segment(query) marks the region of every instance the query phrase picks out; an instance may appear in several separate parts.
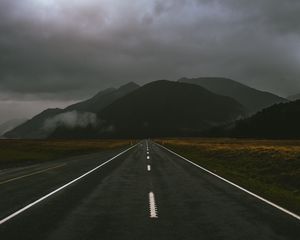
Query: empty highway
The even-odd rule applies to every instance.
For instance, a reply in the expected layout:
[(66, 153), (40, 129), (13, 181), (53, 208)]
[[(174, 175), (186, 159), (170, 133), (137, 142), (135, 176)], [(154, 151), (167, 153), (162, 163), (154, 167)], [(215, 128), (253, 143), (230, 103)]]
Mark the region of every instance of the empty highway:
[(300, 219), (273, 206), (194, 165), (186, 160), (151, 141), (145, 140), (129, 148), (120, 149), (55, 161), (14, 169), (0, 171), (0, 240), (81, 240), (85, 239), (94, 240), (98, 239), (107, 240), (121, 239), (126, 240), (144, 240), (151, 239), (160, 240), (241, 239), (277, 240), (300, 239)]

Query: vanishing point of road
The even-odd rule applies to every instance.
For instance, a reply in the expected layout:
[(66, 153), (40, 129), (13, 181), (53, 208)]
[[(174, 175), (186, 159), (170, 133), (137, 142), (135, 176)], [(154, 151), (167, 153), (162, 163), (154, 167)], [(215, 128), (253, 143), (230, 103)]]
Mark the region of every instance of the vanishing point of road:
[(229, 239), (273, 240), (300, 239), (300, 220), (298, 216), (270, 204), (217, 176), (198, 167), (185, 159), (163, 147), (149, 140), (145, 140), (127, 149), (121, 149), (80, 156), (58, 161), (43, 163), (20, 168), (10, 169), (0, 171), (0, 240), (81, 240), (85, 239), (94, 240), (98, 239), (107, 240), (121, 239), (126, 240), (187, 240), (216, 239), (220, 240)]

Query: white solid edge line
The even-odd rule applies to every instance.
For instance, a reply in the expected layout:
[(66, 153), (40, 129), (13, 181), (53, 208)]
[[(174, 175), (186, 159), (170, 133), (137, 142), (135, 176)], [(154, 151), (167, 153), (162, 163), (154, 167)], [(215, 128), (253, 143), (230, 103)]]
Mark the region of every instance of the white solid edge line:
[(297, 219), (298, 220), (300, 220), (300, 216), (278, 205), (256, 194), (234, 183), (224, 178), (197, 164), (180, 155), (169, 149), (157, 143), (154, 143), (157, 145), (161, 147), (175, 155), (179, 157), (193, 165), (214, 176), (237, 188), (245, 192), (262, 201), (285, 213)]
[(89, 171), (75, 179), (62, 186), (46, 195), (33, 202), (26, 206), (22, 208), (10, 215), (1, 220), (0, 221), (0, 225), (8, 221), (25, 211), (37, 204), (46, 199), (65, 188), (81, 179), (95, 171), (108, 163), (112, 161), (121, 155), (125, 153), (135, 147), (137, 145), (135, 145), (131, 147), (118, 154), (105, 162), (101, 164)]
[(150, 218), (158, 218), (157, 211), (156, 203), (155, 202), (155, 197), (153, 192), (149, 192), (149, 196), (150, 212)]

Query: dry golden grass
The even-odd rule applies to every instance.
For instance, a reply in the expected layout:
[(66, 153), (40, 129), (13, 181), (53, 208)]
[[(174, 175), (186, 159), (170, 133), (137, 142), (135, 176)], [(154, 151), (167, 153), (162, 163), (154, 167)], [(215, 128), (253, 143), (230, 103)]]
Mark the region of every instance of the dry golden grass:
[(300, 141), (288, 140), (258, 140), (236, 139), (215, 139), (188, 138), (184, 139), (170, 139), (156, 140), (160, 143), (170, 148), (197, 163), (261, 195), (290, 209), (300, 213)]

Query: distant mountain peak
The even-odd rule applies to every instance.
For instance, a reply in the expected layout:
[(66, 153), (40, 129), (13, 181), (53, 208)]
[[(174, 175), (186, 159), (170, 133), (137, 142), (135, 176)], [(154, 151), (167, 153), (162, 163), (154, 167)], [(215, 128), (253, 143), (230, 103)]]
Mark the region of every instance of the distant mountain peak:
[(49, 134), (43, 127), (45, 123), (48, 119), (52, 119), (59, 114), (66, 113), (74, 111), (81, 112), (97, 113), (118, 99), (134, 91), (140, 87), (135, 82), (130, 82), (118, 88), (109, 88), (99, 92), (94, 96), (84, 101), (79, 102), (71, 105), (63, 109), (55, 108), (47, 109), (37, 115), (30, 120), (6, 133), (6, 137), (15, 138), (45, 138)]
[[(220, 85), (225, 84), (231, 84), (230, 88), (232, 85), (236, 87), (249, 88), (253, 89), (253, 88), (245, 84), (229, 78), (227, 77), (201, 77), (189, 78), (183, 77), (179, 79), (178, 78), (178, 82), (201, 82), (205, 84), (211, 83), (215, 83)], [(259, 91), (258, 89), (257, 91)]]
[(201, 77), (197, 78), (182, 78), (177, 81), (187, 83), (198, 85), (210, 91), (220, 95), (231, 97), (242, 104), (247, 109), (249, 114), (253, 114), (262, 109), (270, 106), (274, 104), (282, 102), (286, 102), (287, 100), (276, 95), (271, 93), (255, 89), (237, 81), (228, 78), (222, 77)]
[(99, 97), (106, 94), (110, 93), (116, 90), (115, 88), (111, 87), (109, 88), (108, 88), (104, 90), (98, 92), (94, 97)]
[(127, 83), (119, 87), (119, 90), (124, 91), (125, 89), (125, 91), (139, 88), (140, 87), (137, 83), (133, 82), (128, 82), (130, 83)]
[(158, 80), (144, 85), (137, 90), (116, 101), (104, 109), (99, 115), (105, 122), (104, 126), (98, 130), (100, 132), (108, 127), (113, 126), (115, 130), (111, 136), (125, 137), (170, 136), (196, 134), (209, 127), (216, 124), (234, 120), (244, 113), (243, 107), (236, 101), (228, 97), (218, 95), (198, 86), (191, 84), (177, 82), (164, 80)]

